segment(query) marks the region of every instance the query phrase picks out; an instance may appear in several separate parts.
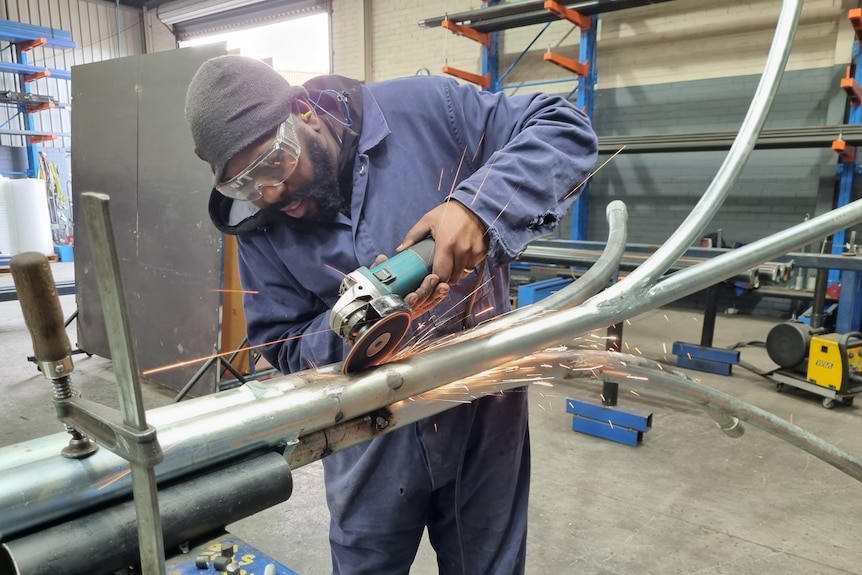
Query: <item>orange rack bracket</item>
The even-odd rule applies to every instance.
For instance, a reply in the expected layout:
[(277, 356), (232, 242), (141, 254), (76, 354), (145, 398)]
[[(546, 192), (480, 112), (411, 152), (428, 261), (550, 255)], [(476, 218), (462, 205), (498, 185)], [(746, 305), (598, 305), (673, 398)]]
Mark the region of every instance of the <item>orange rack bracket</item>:
[(444, 19), (441, 25), (443, 28), (447, 29), (456, 34), (464, 36), (479, 43), (484, 46), (490, 46), (490, 34), (480, 32), (472, 28), (454, 23), (450, 20)]
[(848, 65), (845, 77), (841, 79), (840, 86), (845, 92), (851, 104), (856, 105), (862, 104), (862, 90), (850, 73), (850, 68)]
[(34, 135), (29, 137), (30, 145), (34, 145), (43, 142), (52, 140), (57, 139), (58, 135)]
[(583, 77), (587, 75), (589, 71), (589, 63), (582, 63), (551, 52), (546, 52), (543, 56), (544, 61), (549, 61), (570, 71), (576, 74), (580, 77)]
[(857, 146), (849, 145), (844, 140), (840, 139), (832, 142), (832, 148), (839, 156), (841, 162), (856, 162)]
[(50, 76), (50, 71), (46, 69), (38, 72), (32, 73), (34, 74), (23, 75), (22, 78), (25, 83), (30, 83), (40, 79), (45, 78)]
[(862, 9), (858, 8), (848, 10), (848, 18), (854, 30), (858, 42), (862, 47)]
[(442, 70), (445, 73), (475, 84), (483, 88), (488, 89), (490, 86), (490, 75), (486, 74), (482, 76), (474, 74), (455, 68), (448, 66), (444, 66)]
[(25, 52), (41, 46), (47, 43), (47, 38), (37, 38), (35, 39), (18, 43), (18, 48), (21, 52)]
[(56, 106), (53, 102), (43, 102), (35, 104), (25, 104), (26, 108), (29, 113), (33, 113), (43, 111), (48, 109), (52, 109)]
[(571, 22), (577, 26), (583, 31), (589, 30), (591, 26), (591, 19), (588, 17), (553, 0), (546, 0), (543, 8)]

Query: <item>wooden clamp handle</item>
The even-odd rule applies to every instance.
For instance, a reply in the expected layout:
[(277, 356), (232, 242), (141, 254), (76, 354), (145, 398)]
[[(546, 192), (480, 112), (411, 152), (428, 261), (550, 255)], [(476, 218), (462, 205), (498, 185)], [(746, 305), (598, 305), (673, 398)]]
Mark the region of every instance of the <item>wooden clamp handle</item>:
[(63, 313), (48, 259), (45, 255), (37, 252), (26, 252), (11, 257), (10, 267), (27, 328), (30, 332), (36, 359), (41, 362), (55, 362), (71, 356), (71, 345), (65, 329)]

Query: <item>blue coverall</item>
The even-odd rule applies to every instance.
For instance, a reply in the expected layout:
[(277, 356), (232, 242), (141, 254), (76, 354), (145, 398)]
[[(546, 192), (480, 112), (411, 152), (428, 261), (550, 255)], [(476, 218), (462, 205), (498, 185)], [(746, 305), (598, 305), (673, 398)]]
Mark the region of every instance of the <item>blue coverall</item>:
[[(509, 310), (508, 264), (531, 240), (551, 232), (578, 196), (569, 193), (587, 178), (596, 161), (597, 141), (586, 116), (562, 99), (538, 94), (511, 97), (485, 92), (439, 77), (412, 77), (361, 86), (362, 124), (354, 166), (350, 214), (310, 231), (277, 225), (238, 235), (240, 275), (244, 289), (254, 291), (244, 301), (250, 343), (284, 341), (264, 349), (263, 356), (284, 373), (343, 360), (346, 345), (329, 328), (329, 310), (336, 301), (343, 273), (372, 264), (378, 254), (391, 255), (420, 217), (449, 198), (460, 202), (478, 215), (488, 228), (490, 245), (483, 286), (472, 309), (486, 311), (480, 321)], [(521, 389), (462, 405), (324, 459), (327, 499), (331, 515), (330, 535), (334, 573), (407, 574), (426, 526), (442, 573), (461, 573), (462, 549), (470, 575), (524, 573), (529, 477), (527, 394)], [(415, 321), (433, 325), (437, 335), (452, 333), (472, 324), (466, 313), (465, 296), (480, 283), (476, 271), (451, 288), (450, 295), (429, 314)], [(456, 528), (456, 500), (460, 506), (461, 541)]]

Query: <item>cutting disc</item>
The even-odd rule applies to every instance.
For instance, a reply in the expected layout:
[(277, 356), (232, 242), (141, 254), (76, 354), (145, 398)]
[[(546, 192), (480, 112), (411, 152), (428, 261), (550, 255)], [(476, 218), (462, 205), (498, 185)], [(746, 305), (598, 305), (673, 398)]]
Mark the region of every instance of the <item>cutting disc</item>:
[(408, 331), (411, 321), (411, 315), (407, 311), (394, 313), (371, 324), (359, 335), (343, 363), (343, 372), (347, 374), (356, 372), (385, 362), (395, 350)]

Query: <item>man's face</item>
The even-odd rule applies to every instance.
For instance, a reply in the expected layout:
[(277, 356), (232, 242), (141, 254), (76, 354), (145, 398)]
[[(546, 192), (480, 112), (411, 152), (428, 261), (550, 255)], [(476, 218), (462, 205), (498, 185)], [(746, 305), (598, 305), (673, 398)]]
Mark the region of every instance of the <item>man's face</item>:
[[(295, 170), (281, 185), (261, 187), (262, 197), (253, 201), (255, 205), (264, 210), (284, 213), (292, 219), (307, 222), (332, 221), (344, 203), (339, 188), (335, 163), (315, 132), (297, 130), (302, 148), (302, 152)], [(258, 144), (253, 144), (235, 156), (226, 166), (224, 175), (228, 178), (239, 172), (273, 146), (271, 137)]]

